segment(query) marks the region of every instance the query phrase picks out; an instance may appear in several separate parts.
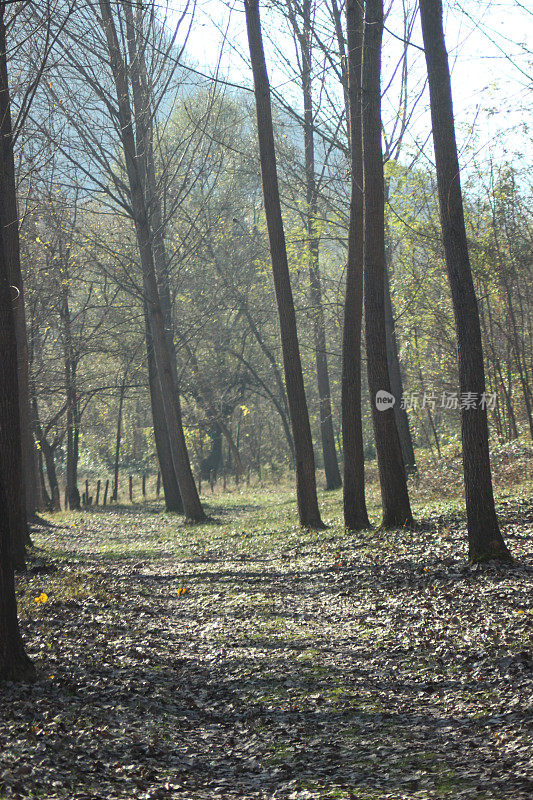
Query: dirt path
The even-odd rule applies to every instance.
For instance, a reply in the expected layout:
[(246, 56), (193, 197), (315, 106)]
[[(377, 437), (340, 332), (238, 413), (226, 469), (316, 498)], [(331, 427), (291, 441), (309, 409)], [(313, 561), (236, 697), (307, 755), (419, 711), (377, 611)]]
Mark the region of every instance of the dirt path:
[[(533, 790), (527, 706), (532, 697), (531, 604), (532, 551), (531, 528), (533, 504), (515, 496), (503, 502), (504, 528), (519, 565), (511, 569), (465, 567), (463, 523), (442, 513), (418, 531), (347, 536), (334, 514), (339, 499), (329, 500), (331, 528), (319, 535), (297, 530), (292, 507), (282, 495), (272, 509), (263, 498), (235, 498), (231, 510), (213, 509), (219, 523), (192, 529), (156, 509), (130, 509), (65, 516), (58, 527), (41, 531), (32, 571), (18, 581), (24, 633), (41, 676), (32, 688), (9, 685), (0, 690), (0, 798), (123, 798), (391, 798), (484, 798), (526, 800)], [(44, 592), (47, 602), (34, 602)]]

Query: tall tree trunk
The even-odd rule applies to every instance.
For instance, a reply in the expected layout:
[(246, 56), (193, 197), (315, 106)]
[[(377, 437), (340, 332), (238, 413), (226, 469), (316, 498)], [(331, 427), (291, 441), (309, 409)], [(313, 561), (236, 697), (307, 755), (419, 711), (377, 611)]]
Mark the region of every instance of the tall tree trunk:
[(79, 435), (78, 426), (79, 422), (77, 389), (76, 380), (77, 361), (74, 351), (67, 285), (65, 284), (63, 291), (63, 297), (61, 309), (61, 314), (64, 326), (64, 367), (67, 410), (67, 427), (66, 440), (67, 444), (66, 465), (66, 496), (69, 508), (74, 511), (80, 509), (80, 495), (77, 484), (78, 450)]
[(460, 387), (462, 393), (472, 392), (476, 399), (476, 409), (465, 407), (461, 409), (462, 446), (470, 562), (476, 562), (494, 558), (508, 561), (511, 557), (500, 533), (494, 503), (490, 463), (486, 406), (480, 401), (485, 392), (484, 366), (478, 308), (471, 272), (464, 218), (452, 101), (449, 67), (443, 31), (441, 0), (420, 0), (420, 10), (430, 93), (430, 101), (441, 221), (446, 262), (453, 303), (457, 337)]
[(184, 506), (184, 514), (192, 521), (203, 521), (206, 517), (202, 508), (192, 473), (183, 430), (180, 401), (174, 390), (172, 367), (156, 275), (152, 245), (152, 238), (146, 204), (144, 159), (136, 150), (126, 68), (121, 52), (109, 0), (99, 0), (103, 28), (108, 46), (118, 106), (121, 138), (131, 198), (131, 202), (141, 263), (158, 376), (160, 383), (172, 457)]
[[(179, 402), (179, 390), (175, 347), (173, 333), (172, 313), (168, 270), (164, 240), (163, 223), (160, 200), (156, 187), (155, 166), (153, 152), (153, 130), (149, 89), (144, 60), (142, 30), (135, 30), (131, 5), (126, 2), (124, 9), (126, 17), (130, 63), (133, 79), (133, 95), (136, 120), (137, 146), (144, 154), (144, 163), (146, 187), (146, 205), (150, 212), (150, 223), (152, 235), (154, 262), (170, 360), (176, 401)], [(145, 302), (145, 317), (147, 360), (155, 443), (163, 484), (166, 510), (180, 513), (184, 510), (173, 460), (170, 439), (177, 434), (168, 430), (165, 415), (160, 381), (158, 375), (148, 309)], [(179, 449), (176, 442), (174, 449)]]
[[(518, 431), (512, 403), (503, 376), (499, 357), (496, 348), (493, 321), (489, 294), (487, 295), (486, 300), (489, 328), (489, 340), (493, 358), (494, 384), (494, 388), (496, 392), (498, 387), (497, 383), (498, 379), (501, 386), (505, 402), (504, 411), (504, 419), (506, 411), (509, 422), (509, 428), (508, 435), (502, 435), (504, 439), (510, 438), (514, 439), (518, 438)], [(479, 319), (483, 322), (482, 307), (480, 308), (481, 314)], [(497, 399), (497, 406), (499, 404)]]
[[(166, 336), (176, 400), (179, 404), (179, 388), (168, 262), (164, 234), (164, 224), (160, 194), (157, 188), (155, 161), (153, 149), (153, 123), (150, 81), (147, 74), (144, 54), (145, 50), (145, 40), (143, 30), (143, 11), (141, 3), (137, 5), (137, 15), (135, 23), (131, 3), (125, 2), (123, 6), (126, 22), (127, 41), (130, 65), (137, 145), (138, 152), (143, 154), (142, 161), (144, 170), (146, 205), (152, 237), (153, 257)], [(156, 448), (165, 465), (163, 480), (166, 508), (170, 511), (183, 511), (183, 503), (179, 489), (175, 469), (173, 477), (168, 470), (173, 461), (168, 459), (171, 438), (176, 436), (174, 431), (167, 429), (164, 415), (154, 422), (154, 434), (156, 438)], [(157, 372), (151, 332), (147, 321), (147, 348), (151, 353), (151, 366)], [(155, 407), (163, 408), (161, 392), (153, 382)]]
[(285, 377), (295, 452), (298, 512), (301, 525), (316, 528), (324, 528), (318, 506), (314, 456), (298, 341), (295, 312), (289, 273), (279, 194), (270, 98), (270, 92), (262, 41), (258, 0), (245, 0), (245, 8), (249, 47), (253, 74), (264, 203), (268, 230), (273, 274), (279, 318)]
[[(2, 145), (0, 151), (1, 169), (0, 220), (2, 231), (3, 267), (9, 291), (9, 303), (15, 303), (14, 320), (18, 378), (21, 382), (17, 395), (17, 404), (9, 425), (15, 428), (19, 441), (17, 447), (22, 451), (27, 451), (28, 435), (31, 439), (30, 415), (26, 406), (22, 407), (20, 400), (29, 399), (24, 391), (27, 386), (27, 349), (25, 335), (21, 338), (21, 322), (25, 326), (20, 267), (18, 231), (18, 217), (15, 193), (14, 170), (11, 130), (10, 105), (7, 71), (4, 14), (4, 2), (0, 6), (0, 130)], [(31, 467), (31, 461), (27, 458), (21, 463), (22, 474), (14, 474), (9, 463), (10, 454), (7, 450), (2, 456), (5, 463), (0, 462), (9, 512), (9, 530), (13, 540), (13, 563), (16, 569), (23, 569), (25, 564), (25, 544), (28, 540), (25, 488), (25, 466)], [(33, 487), (37, 476), (35, 471), (31, 481)]]
[(365, 498), (364, 453), (361, 408), (361, 335), (363, 292), (363, 182), (361, 99), (361, 78), (363, 43), (363, 15), (362, 0), (346, 0), (346, 19), (348, 44), (349, 130), (351, 161), (351, 191), (346, 280), (342, 353), (342, 426), (344, 469), (344, 521), (347, 529), (358, 530), (370, 527)]
[(42, 449), (38, 451), (38, 462), (39, 478), (41, 486), (41, 496), (42, 494), (45, 509), (52, 510), (52, 501), (51, 497), (48, 493), (46, 486), (44, 471), (44, 462)]
[[(334, 24), (335, 32), (335, 36), (339, 53), (341, 72), (341, 81), (344, 99), (344, 106), (346, 117), (346, 126), (348, 147), (351, 148), (350, 96), (349, 85), (350, 80), (349, 75), (349, 59), (346, 55), (345, 39), (342, 27), (342, 17), (337, 0), (331, 0), (331, 12)], [(360, 7), (361, 14), (363, 14), (363, 8), (364, 0), (357, 0)], [(348, 7), (345, 12), (348, 14)], [(359, 58), (362, 59), (362, 52)]]
[[(385, 223), (385, 258), (384, 281), (385, 322), (387, 351), (387, 357), (391, 386), (391, 391), (396, 400), (394, 407), (395, 417), (405, 470), (408, 475), (416, 473), (417, 469), (409, 421), (406, 409), (402, 408), (401, 399), (403, 395), (403, 383), (399, 356), (391, 294), (389, 273), (390, 265), (389, 253), (390, 247), (390, 235), (387, 223)], [(385, 203), (387, 203), (389, 194), (389, 182), (385, 181)]]
[(120, 458), (120, 452), (122, 433), (123, 409), (125, 392), (125, 388), (127, 376), (127, 371), (125, 371), (119, 391), (119, 403), (117, 417), (116, 438), (115, 447), (114, 470), (114, 481), (112, 499), (115, 503), (118, 502), (119, 474)]
[[(20, 566), (24, 566), (23, 542), (18, 527), (18, 517), (13, 514), (13, 503), (23, 509), (21, 490), (22, 474), (18, 397), (17, 353), (10, 281), (7, 260), (4, 253), (2, 232), (0, 228), (0, 352), (2, 356), (0, 360), (0, 680), (32, 680), (35, 676), (34, 668), (25, 652), (18, 626), (13, 564), (21, 560)], [(0, 172), (0, 191), (3, 190), (3, 172)], [(10, 488), (9, 496), (4, 489), (8, 481)], [(13, 495), (18, 486), (18, 496)]]
[(304, 30), (300, 31), (294, 16), (293, 26), (299, 39), (302, 59), (302, 84), (304, 107), (304, 140), (306, 195), (306, 222), (308, 246), (310, 297), (313, 320), (314, 343), (320, 411), (320, 425), (322, 448), (327, 490), (338, 489), (342, 484), (336, 453), (331, 404), (330, 387), (327, 359), (326, 332), (322, 296), (322, 290), (319, 261), (319, 236), (317, 230), (317, 191), (315, 171), (314, 135), (312, 88), (312, 68), (311, 64), (312, 46), (311, 0), (304, 0), (302, 8)]
[(381, 50), (383, 27), (383, 0), (367, 0), (364, 33), (363, 79), (363, 140), (365, 228), (364, 241), (365, 313), (368, 381), (371, 401), (383, 510), (383, 527), (392, 527), (413, 524), (404, 467), (393, 407), (390, 403), (379, 405), (380, 398), (390, 398), (391, 389), (387, 360), (384, 289), (385, 255), (384, 228), (384, 183), (381, 138), (381, 94), (380, 90)]
[(2, 139), (2, 155), (4, 167), (4, 189), (1, 205), (1, 215), (5, 250), (11, 285), (17, 288), (17, 296), (14, 306), (15, 327), (17, 340), (17, 355), (23, 470), (26, 514), (31, 517), (43, 506), (37, 467), (37, 456), (33, 433), (29, 383), (28, 348), (23, 284), (20, 259), (19, 228), (12, 135), (12, 131), (6, 51), (4, 9), (3, 4), (0, 13), (0, 132)]
[(160, 383), (158, 379), (148, 312), (145, 304), (145, 320), (148, 373), (152, 413), (155, 444), (163, 485), (166, 511), (183, 513), (183, 503), (179, 489), (173, 462), (165, 416)]
[[(61, 511), (59, 484), (57, 478), (55, 463), (55, 450), (58, 442), (56, 441), (52, 446), (48, 441), (40, 423), (37, 400), (35, 396), (32, 397), (32, 405), (34, 424), (36, 439), (39, 445), (40, 452), (44, 458), (50, 491), (49, 506), (51, 511)], [(43, 496), (45, 496), (44, 475), (42, 480), (43, 488)]]

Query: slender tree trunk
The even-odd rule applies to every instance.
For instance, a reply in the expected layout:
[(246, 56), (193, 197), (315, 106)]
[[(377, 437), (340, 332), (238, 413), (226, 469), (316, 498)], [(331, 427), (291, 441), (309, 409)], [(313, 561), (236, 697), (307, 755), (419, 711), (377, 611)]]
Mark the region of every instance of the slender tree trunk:
[[(53, 446), (48, 442), (46, 436), (43, 431), (39, 418), (37, 400), (35, 395), (32, 400), (34, 424), (37, 442), (39, 443), (40, 452), (44, 458), (50, 491), (49, 506), (51, 511), (61, 511), (60, 498), (60, 494), (55, 465), (55, 452), (57, 441)], [(42, 479), (43, 487), (43, 495), (45, 497), (44, 474)]]
[[(338, 489), (342, 484), (336, 453), (332, 417), (330, 385), (328, 369), (325, 321), (322, 300), (322, 290), (319, 261), (319, 236), (317, 230), (317, 191), (315, 171), (314, 137), (313, 126), (312, 73), (311, 61), (312, 44), (311, 0), (304, 0), (302, 8), (303, 18), (303, 30), (299, 34), (302, 59), (302, 84), (304, 107), (304, 139), (306, 194), (306, 226), (307, 230), (310, 290), (310, 301), (313, 317), (314, 343), (320, 411), (320, 425), (322, 448), (327, 490)], [(293, 25), (297, 33), (298, 27), (294, 19)]]
[[(22, 495), (20, 489), (22, 482), (22, 473), (18, 398), (17, 353), (10, 281), (7, 260), (4, 253), (2, 232), (0, 227), (0, 351), (2, 355), (0, 359), (0, 680), (32, 680), (35, 676), (34, 668), (25, 652), (18, 626), (13, 563), (24, 567), (24, 554), (23, 543), (18, 526), (19, 518), (13, 512), (13, 503), (23, 509)], [(6, 477), (9, 477), (10, 492), (9, 497), (5, 490)], [(0, 172), (0, 191), (3, 191), (3, 172)], [(18, 497), (13, 493), (18, 485)]]
[(505, 438), (502, 422), (502, 417), (500, 409), (500, 402), (498, 388), (498, 382), (495, 363), (496, 359), (495, 345), (492, 333), (492, 325), (490, 315), (490, 301), (488, 293), (485, 299), (489, 320), (489, 327), (487, 323), (482, 300), (479, 303), (479, 308), (482, 337), (488, 344), (490, 351), (490, 357), (487, 358), (487, 372), (489, 393), (494, 393), (495, 399), (494, 413), (493, 415), (498, 439), (501, 443)]
[(324, 528), (318, 506), (314, 456), (298, 341), (295, 312), (289, 274), (279, 194), (270, 99), (270, 91), (262, 42), (258, 0), (245, 0), (245, 8), (249, 46), (253, 73), (264, 202), (270, 246), (274, 283), (279, 315), (285, 378), (295, 450), (298, 510), (301, 525), (316, 528)]
[[(342, 28), (342, 19), (337, 0), (331, 0), (331, 9), (335, 30), (335, 35), (340, 58), (341, 74), (341, 78), (344, 100), (344, 105), (346, 117), (346, 124), (348, 147), (351, 148), (350, 95), (349, 85), (350, 81), (349, 74), (349, 59), (346, 55), (345, 39)], [(360, 7), (361, 14), (363, 14), (363, 8), (364, 0), (357, 0)], [(360, 58), (362, 58), (362, 52)]]
[(494, 558), (508, 561), (511, 557), (500, 533), (495, 510), (491, 475), (486, 408), (481, 401), (485, 393), (484, 366), (478, 308), (471, 272), (464, 218), (455, 132), (449, 68), (442, 22), (442, 0), (419, 0), (428, 77), (439, 200), (445, 256), (453, 303), (457, 336), (460, 386), (461, 393), (473, 392), (476, 399), (476, 408), (461, 408), (461, 420), (463, 461), (470, 561), (475, 562)]
[[(138, 150), (144, 154), (146, 206), (149, 210), (149, 222), (152, 230), (153, 256), (164, 323), (175, 395), (175, 402), (179, 404), (179, 387), (175, 346), (173, 332), (172, 311), (167, 260), (164, 239), (163, 221), (160, 198), (156, 185), (155, 165), (153, 153), (153, 128), (149, 86), (144, 58), (144, 42), (142, 28), (142, 10), (139, 4), (137, 21), (141, 29), (136, 31), (131, 4), (125, 2), (124, 6), (131, 71), (133, 79), (133, 94)], [(145, 316), (148, 368), (156, 449), (163, 480), (166, 510), (183, 514), (183, 503), (172, 456), (171, 437), (176, 437), (176, 432), (168, 429), (164, 412), (164, 406), (158, 374), (149, 316), (145, 303)], [(174, 441), (174, 452), (178, 451), (180, 442)]]
[(144, 159), (136, 150), (126, 70), (119, 44), (109, 0), (99, 0), (102, 22), (108, 45), (118, 105), (121, 138), (130, 190), (133, 215), (141, 262), (156, 363), (161, 389), (166, 421), (173, 461), (183, 502), (186, 517), (192, 521), (202, 521), (206, 518), (200, 502), (192, 473), (183, 430), (180, 401), (174, 390), (171, 361), (156, 276), (152, 245), (152, 239), (146, 205)]
[(383, 527), (407, 526), (413, 523), (410, 506), (405, 473), (393, 406), (389, 404), (378, 406), (381, 397), (390, 398), (391, 389), (387, 360), (384, 289), (385, 255), (384, 228), (384, 183), (381, 141), (381, 95), (380, 91), (381, 47), (383, 28), (383, 0), (367, 0), (364, 35), (363, 76), (363, 138), (365, 233), (364, 240), (365, 313), (368, 381), (371, 401), (383, 510)]
[(46, 487), (44, 472), (44, 465), (43, 454), (42, 449), (38, 451), (38, 462), (39, 478), (41, 486), (41, 494), (43, 498), (43, 501), (46, 509), (51, 510), (51, 498), (48, 494)]
[[(407, 474), (415, 474), (417, 470), (413, 444), (407, 411), (401, 404), (401, 399), (403, 395), (403, 385), (396, 333), (389, 278), (389, 232), (387, 222), (385, 228), (385, 268), (384, 272), (385, 302), (385, 318), (387, 357), (391, 386), (391, 391), (395, 398), (394, 412), (402, 454), (404, 464)], [(388, 202), (389, 187), (388, 182), (385, 182), (385, 202)]]
[[(10, 112), (7, 82), (6, 52), (4, 18), (4, 3), (0, 7), (0, 112), (2, 116), (0, 126), (3, 142), (0, 152), (0, 224), (2, 300), (9, 308), (2, 308), (2, 333), (4, 340), (13, 333), (13, 342), (8, 345), (15, 348), (15, 377), (17, 381), (19, 351), (16, 336), (17, 330), (12, 303), (17, 303), (17, 314), (20, 314), (20, 289), (16, 284), (16, 275), (20, 270), (20, 263), (17, 264), (18, 244), (18, 217), (12, 207), (14, 187), (13, 157), (10, 130)], [(28, 534), (26, 511), (24, 475), (22, 460), (22, 418), (18, 387), (14, 395), (5, 399), (8, 405), (10, 416), (3, 417), (0, 433), (0, 475), (3, 481), (9, 516), (8, 532), (11, 537), (11, 556), (14, 567), (21, 570), (25, 568), (25, 546)], [(2, 395), (11, 390), (9, 380), (11, 372), (7, 371), (5, 382), (0, 383)], [(2, 348), (0, 361), (10, 357)], [(10, 370), (12, 365), (7, 363), (2, 369)], [(15, 224), (16, 235), (12, 233)], [(15, 456), (15, 464), (10, 463)], [(4, 281), (6, 286), (4, 295)]]
[(114, 470), (114, 478), (113, 493), (112, 500), (116, 503), (118, 501), (120, 453), (122, 430), (123, 408), (125, 392), (125, 388), (127, 376), (127, 372), (125, 371), (119, 392), (119, 404), (117, 417), (116, 440), (115, 447)]
[(508, 391), (502, 372), (500, 360), (496, 350), (492, 312), (489, 296), (486, 300), (490, 335), (491, 349), (493, 354), (493, 358), (495, 382), (495, 389), (497, 389), (496, 379), (499, 379), (505, 402), (504, 411), (504, 418), (506, 409), (509, 424), (509, 429), (506, 439), (510, 438), (515, 439), (519, 436), (511, 398)]
[(66, 494), (69, 508), (77, 511), (80, 507), (80, 495), (77, 484), (78, 447), (79, 435), (77, 430), (78, 422), (78, 404), (76, 378), (77, 361), (74, 352), (72, 337), (71, 322), (67, 288), (65, 285), (62, 307), (62, 317), (64, 325), (65, 350), (64, 355), (65, 362), (64, 366), (67, 407), (67, 429), (66, 484)]
[[(9, 89), (6, 53), (4, 14), (4, 3), (0, 9), (0, 133), (2, 140), (2, 153), (4, 176), (2, 197), (0, 204), (5, 256), (11, 286), (15, 287), (17, 296), (14, 303), (14, 314), (17, 343), (17, 358), (19, 389), (19, 398), (25, 509), (28, 517), (35, 515), (36, 511), (42, 508), (43, 499), (41, 495), (37, 464), (37, 455), (34, 441), (29, 386), (28, 349), (23, 285), (20, 260), (19, 225), (16, 191)], [(27, 527), (25, 522), (25, 535), (27, 535)]]
[(169, 440), (159, 379), (158, 379), (147, 307), (145, 305), (145, 319), (148, 372), (154, 434), (157, 455), (163, 486), (166, 510), (170, 512), (183, 513), (183, 504), (175, 472)]
[[(123, 6), (125, 15), (128, 47), (132, 80), (132, 92), (136, 126), (137, 150), (142, 154), (145, 182), (146, 205), (152, 237), (153, 257), (164, 324), (175, 395), (175, 402), (179, 404), (179, 387), (168, 263), (164, 235), (164, 225), (160, 194), (157, 188), (155, 162), (153, 148), (153, 124), (150, 86), (144, 55), (145, 43), (142, 26), (142, 4), (137, 5), (137, 23), (135, 24), (131, 2), (125, 2)], [(170, 448), (170, 437), (176, 437), (176, 432), (167, 429), (164, 415), (158, 417), (157, 424), (156, 448), (165, 465), (164, 491), (167, 510), (183, 512), (183, 504), (172, 460)], [(153, 368), (157, 372), (152, 335), (149, 331), (150, 322), (147, 318), (147, 350), (149, 337)], [(164, 410), (161, 394), (154, 380), (153, 385), (155, 407)], [(179, 443), (175, 442), (174, 451), (179, 450)], [(174, 472), (173, 477), (169, 470), (171, 464)], [(154, 421), (154, 436), (156, 426)]]
[(363, 292), (363, 175), (362, 148), (361, 90), (363, 39), (363, 15), (362, 0), (346, 0), (346, 17), (348, 48), (349, 119), (351, 164), (351, 191), (346, 280), (342, 353), (342, 427), (344, 470), (344, 521), (347, 529), (358, 530), (370, 527), (366, 506), (365, 494), (364, 453), (361, 406), (361, 335)]

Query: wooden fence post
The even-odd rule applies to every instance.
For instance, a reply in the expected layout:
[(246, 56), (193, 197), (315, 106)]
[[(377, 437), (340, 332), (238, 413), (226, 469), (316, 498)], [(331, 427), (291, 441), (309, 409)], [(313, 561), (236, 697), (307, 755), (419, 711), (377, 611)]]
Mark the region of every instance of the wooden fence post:
[(96, 507), (99, 503), (99, 500), (101, 484), (101, 480), (99, 478), (97, 481), (96, 493), (95, 502)]
[(109, 487), (109, 479), (106, 480), (103, 501), (103, 506), (106, 506), (107, 502), (108, 493)]
[(129, 496), (130, 502), (133, 502), (133, 477), (130, 473), (129, 478)]

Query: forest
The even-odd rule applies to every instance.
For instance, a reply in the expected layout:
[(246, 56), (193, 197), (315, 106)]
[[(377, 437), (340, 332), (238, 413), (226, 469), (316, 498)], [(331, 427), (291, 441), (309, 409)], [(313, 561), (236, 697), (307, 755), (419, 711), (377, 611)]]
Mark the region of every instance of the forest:
[(532, 157), (533, 11), (523, 0), (58, 0), (0, 0), (0, 659), (0, 800), (156, 800), (163, 798), (246, 800), (429, 800), (433, 799), (526, 800), (532, 796), (533, 595), (533, 252)]

